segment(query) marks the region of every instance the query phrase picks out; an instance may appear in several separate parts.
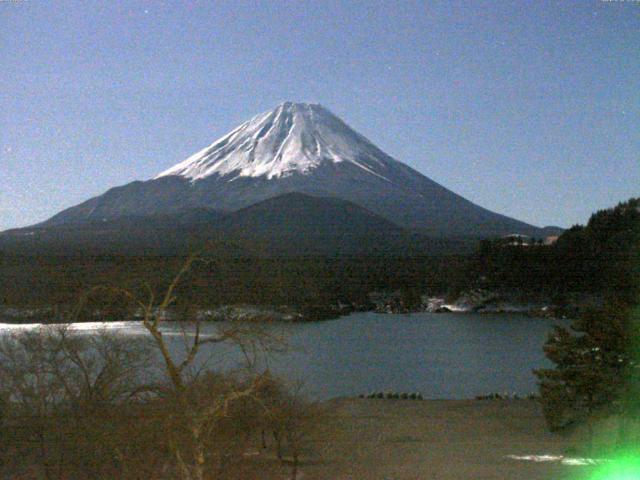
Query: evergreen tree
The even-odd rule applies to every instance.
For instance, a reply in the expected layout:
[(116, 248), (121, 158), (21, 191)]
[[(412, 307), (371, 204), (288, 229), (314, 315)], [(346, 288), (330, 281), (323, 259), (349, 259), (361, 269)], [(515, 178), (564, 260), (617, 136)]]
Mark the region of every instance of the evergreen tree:
[(619, 443), (629, 444), (629, 427), (640, 419), (638, 360), (637, 342), (640, 337), (640, 330), (638, 322), (638, 311), (623, 305), (613, 305), (602, 309), (587, 311), (568, 329), (557, 326), (545, 345), (545, 354), (555, 364), (555, 368), (539, 370), (535, 372), (540, 381), (540, 394), (544, 415), (551, 430), (558, 430), (580, 423), (586, 424), (591, 436), (593, 420), (615, 414), (619, 416)]

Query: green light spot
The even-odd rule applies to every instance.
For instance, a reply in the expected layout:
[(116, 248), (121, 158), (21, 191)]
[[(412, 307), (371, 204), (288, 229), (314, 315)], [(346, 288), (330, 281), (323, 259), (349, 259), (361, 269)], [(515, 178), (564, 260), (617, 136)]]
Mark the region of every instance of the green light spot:
[(616, 458), (598, 467), (589, 480), (640, 480), (640, 456), (636, 455), (625, 455)]

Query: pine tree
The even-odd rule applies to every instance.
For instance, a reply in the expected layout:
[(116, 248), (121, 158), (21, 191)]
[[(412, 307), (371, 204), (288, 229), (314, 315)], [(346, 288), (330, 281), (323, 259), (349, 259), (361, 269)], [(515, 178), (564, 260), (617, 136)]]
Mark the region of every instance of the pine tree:
[(591, 420), (597, 415), (609, 415), (616, 412), (625, 415), (636, 415), (627, 400), (633, 383), (631, 375), (636, 365), (633, 345), (637, 329), (630, 309), (622, 306), (610, 307), (586, 312), (571, 326), (571, 330), (557, 326), (545, 345), (545, 355), (555, 364), (555, 368), (538, 370), (534, 373), (539, 377), (540, 393), (544, 415), (551, 430), (558, 430), (573, 424), (586, 422), (589, 426)]

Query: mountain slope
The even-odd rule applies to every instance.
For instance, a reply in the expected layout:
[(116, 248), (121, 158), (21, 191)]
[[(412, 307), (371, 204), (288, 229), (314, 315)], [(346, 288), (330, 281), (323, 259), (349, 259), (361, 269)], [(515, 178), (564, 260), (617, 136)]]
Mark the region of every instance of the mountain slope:
[(29, 255), (33, 254), (76, 255), (130, 254), (142, 255), (147, 254), (183, 254), (192, 246), (197, 246), (203, 243), (203, 239), (210, 238), (219, 227), (226, 214), (212, 210), (200, 208), (190, 208), (170, 214), (146, 215), (124, 215), (109, 219), (92, 219), (81, 222), (48, 224), (0, 232), (0, 252)]
[(315, 196), (338, 198), (352, 202), (401, 226), (433, 236), (488, 236), (515, 233), (542, 235), (541, 229), (485, 209), (472, 203), (389, 156), (320, 105), (285, 102), (272, 111), (258, 115), (199, 152), (148, 181), (136, 182), (112, 189), (100, 196), (64, 211), (48, 220), (45, 225), (79, 222), (95, 219), (110, 219), (125, 215), (170, 214), (186, 208), (203, 207), (224, 211), (235, 211), (272, 197), (287, 193), (297, 192)]
[(357, 205), (341, 199), (313, 197), (297, 193), (290, 193), (268, 199), (243, 209), (227, 214), (205, 209), (189, 209), (168, 215), (122, 216), (114, 219), (42, 226), (3, 232), (0, 236), (0, 252), (25, 254), (101, 254), (169, 255), (182, 254), (190, 249), (213, 249), (220, 254), (245, 257), (356, 256), (405, 256), (459, 252), (464, 248), (472, 248), (473, 244), (432, 240), (406, 231), (389, 221)]
[(401, 228), (389, 221), (350, 202), (334, 198), (313, 197), (298, 193), (288, 193), (271, 198), (232, 213), (226, 216), (220, 226), (221, 230), (230, 233), (241, 233), (251, 235), (281, 235), (285, 233), (294, 236), (330, 235), (335, 236), (363, 236), (383, 234), (397, 234), (402, 232)]
[(350, 202), (336, 198), (314, 197), (298, 193), (288, 193), (271, 198), (229, 214), (220, 225), (219, 232), (226, 238), (232, 238), (243, 242), (245, 248), (250, 247), (259, 248), (258, 254), (294, 256), (309, 255), (377, 255), (384, 254), (399, 255), (411, 253), (426, 253), (425, 239), (420, 239), (380, 216)]

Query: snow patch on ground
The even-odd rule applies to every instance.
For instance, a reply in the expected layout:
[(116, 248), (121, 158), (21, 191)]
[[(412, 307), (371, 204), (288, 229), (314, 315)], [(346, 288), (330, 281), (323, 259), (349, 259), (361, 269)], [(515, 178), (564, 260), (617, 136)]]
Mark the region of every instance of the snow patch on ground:
[(580, 466), (597, 465), (605, 462), (607, 460), (575, 457), (567, 457), (560, 455), (507, 455), (506, 458), (518, 461), (528, 461), (537, 463), (548, 462), (557, 462), (564, 465), (575, 466)]
[(91, 332), (105, 330), (133, 330), (142, 329), (141, 322), (133, 321), (118, 321), (114, 322), (88, 322), (65, 324), (53, 324), (31, 323), (22, 324), (0, 323), (0, 333), (7, 333), (50, 328), (55, 329), (67, 326), (69, 330), (80, 332)]

